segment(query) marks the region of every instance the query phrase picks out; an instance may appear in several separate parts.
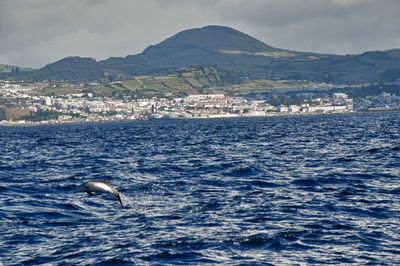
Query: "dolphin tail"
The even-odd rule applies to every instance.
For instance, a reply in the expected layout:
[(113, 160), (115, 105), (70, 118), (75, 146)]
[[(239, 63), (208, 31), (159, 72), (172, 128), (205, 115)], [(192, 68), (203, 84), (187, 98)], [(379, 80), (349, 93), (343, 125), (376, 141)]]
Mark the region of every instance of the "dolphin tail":
[(120, 194), (117, 192), (112, 194), (116, 197), (117, 197), (121, 205), (124, 206), (121, 199)]

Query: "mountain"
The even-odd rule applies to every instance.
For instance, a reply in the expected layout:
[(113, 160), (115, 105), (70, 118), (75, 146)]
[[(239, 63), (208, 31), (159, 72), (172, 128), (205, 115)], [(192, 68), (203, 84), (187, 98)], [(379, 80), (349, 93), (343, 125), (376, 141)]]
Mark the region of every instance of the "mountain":
[(151, 45), (139, 54), (122, 57), (114, 57), (98, 62), (91, 58), (69, 57), (49, 65), (30, 74), (32, 78), (63, 79), (69, 80), (82, 79), (98, 79), (106, 76), (125, 75), (132, 76), (165, 74), (183, 67), (203, 65), (214, 65), (229, 71), (240, 77), (254, 79), (307, 80), (317, 82), (346, 83), (372, 83), (396, 80), (400, 78), (400, 49), (396, 49), (384, 51), (372, 51), (357, 55), (338, 55), (291, 51), (272, 47), (244, 33), (228, 27), (218, 26), (207, 26), (202, 28), (191, 29), (180, 32), (156, 45)]
[(320, 82), (347, 83), (362, 83), (387, 81), (400, 78), (400, 49), (368, 52), (358, 55), (343, 55), (322, 54), (291, 51), (272, 47), (244, 33), (228, 27), (218, 26), (206, 26), (206, 27), (187, 30), (180, 32), (175, 35), (156, 45), (147, 47), (141, 54), (110, 58), (99, 63), (106, 74), (122, 74), (131, 75), (154, 74), (185, 66), (213, 64), (220, 66), (235, 73), (239, 76), (254, 79), (302, 79)]
[(115, 70), (126, 74), (135, 75), (161, 71), (167, 69), (195, 65), (215, 64), (216, 65), (232, 65), (243, 59), (248, 59), (259, 53), (280, 53), (282, 50), (274, 48), (250, 36), (228, 27), (214, 26), (207, 26), (207, 27), (188, 30), (183, 31), (154, 46), (150, 46), (143, 51), (143, 53), (136, 55), (130, 55), (123, 58), (111, 58), (100, 62), (103, 69), (107, 72), (113, 73)]
[(50, 80), (87, 80), (100, 79), (104, 77), (104, 73), (100, 66), (101, 65), (92, 58), (85, 58), (74, 56), (76, 57), (68, 57), (60, 60), (54, 63), (47, 65), (40, 69), (33, 71), (27, 75), (32, 79), (37, 80), (41, 80), (45, 79)]
[(122, 73), (130, 75), (152, 74), (175, 68), (199, 65), (218, 65), (228, 69), (248, 76), (254, 72), (251, 67), (268, 64), (272, 58), (283, 58), (297, 55), (298, 53), (288, 51), (272, 47), (248, 35), (234, 29), (228, 27), (216, 26), (209, 26), (205, 27), (182, 31), (158, 44), (147, 48), (140, 54), (136, 55), (129, 55), (123, 58), (110, 58), (100, 62), (102, 67), (106, 73)]

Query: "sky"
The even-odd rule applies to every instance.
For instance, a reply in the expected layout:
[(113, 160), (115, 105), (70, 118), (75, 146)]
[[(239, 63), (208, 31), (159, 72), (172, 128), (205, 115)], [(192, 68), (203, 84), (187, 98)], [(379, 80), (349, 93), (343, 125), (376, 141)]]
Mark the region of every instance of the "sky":
[(156, 44), (183, 30), (211, 25), (229, 26), (252, 36), (274, 47), (297, 51), (339, 54), (357, 54), (367, 51), (400, 48), (400, 0), (67, 0), (0, 0), (0, 64), (8, 64), (26, 67), (39, 68), (68, 56), (92, 57), (98, 60), (141, 53), (147, 46)]

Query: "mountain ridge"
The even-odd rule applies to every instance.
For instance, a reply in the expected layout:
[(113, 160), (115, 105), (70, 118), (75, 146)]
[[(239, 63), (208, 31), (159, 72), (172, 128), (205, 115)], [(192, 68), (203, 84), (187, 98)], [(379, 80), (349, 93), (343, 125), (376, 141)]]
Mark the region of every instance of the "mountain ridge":
[(27, 76), (34, 79), (99, 79), (109, 76), (121, 76), (155, 75), (175, 70), (179, 68), (200, 65), (216, 65), (234, 73), (238, 76), (253, 79), (301, 79), (319, 82), (344, 83), (372, 83), (396, 80), (400, 78), (400, 49), (392, 49), (384, 51), (368, 51), (362, 54), (348, 55), (321, 54), (317, 53), (292, 51), (273, 47), (251, 36), (230, 27), (212, 25), (199, 28), (189, 29), (179, 32), (157, 44), (148, 46), (142, 53), (120, 57), (113, 57), (97, 62), (93, 58), (73, 57), (68, 57), (31, 72)]

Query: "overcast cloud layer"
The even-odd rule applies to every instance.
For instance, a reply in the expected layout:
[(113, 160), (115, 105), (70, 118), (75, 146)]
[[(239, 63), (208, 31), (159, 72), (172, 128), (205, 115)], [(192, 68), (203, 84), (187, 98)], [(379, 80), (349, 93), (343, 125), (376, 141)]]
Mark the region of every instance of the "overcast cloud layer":
[(210, 25), (222, 25), (232, 27), (248, 34), (272, 46), (290, 50), (342, 54), (355, 54), (370, 50), (382, 50), (400, 47), (400, 0), (394, 0), (176, 0), (0, 0), (0, 64), (8, 64), (38, 68), (68, 56), (93, 57), (100, 60), (113, 56), (123, 56), (140, 53), (149, 45), (158, 43), (182, 30)]

